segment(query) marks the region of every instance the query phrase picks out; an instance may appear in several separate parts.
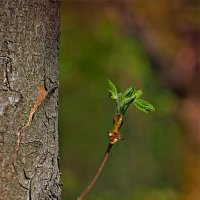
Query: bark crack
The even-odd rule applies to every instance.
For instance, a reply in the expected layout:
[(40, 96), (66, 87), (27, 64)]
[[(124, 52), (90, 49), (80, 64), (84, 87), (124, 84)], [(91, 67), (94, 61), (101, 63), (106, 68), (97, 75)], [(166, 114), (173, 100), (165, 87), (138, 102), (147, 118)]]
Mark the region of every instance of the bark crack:
[(47, 95), (47, 91), (45, 89), (44, 83), (43, 83), (39, 86), (38, 91), (38, 96), (32, 108), (31, 109), (28, 119), (27, 123), (21, 127), (17, 133), (17, 143), (15, 151), (14, 156), (13, 164), (15, 165), (15, 160), (16, 162), (17, 157), (21, 142), (22, 134), (23, 129), (27, 128), (32, 122), (34, 113), (38, 110), (39, 107), (45, 99)]
[(36, 171), (38, 167), (37, 168), (36, 166), (35, 171), (33, 175), (30, 179), (29, 184), (28, 188), (29, 187), (28, 191), (29, 189), (28, 200), (30, 200), (32, 199), (32, 186), (33, 178), (35, 177), (36, 173)]

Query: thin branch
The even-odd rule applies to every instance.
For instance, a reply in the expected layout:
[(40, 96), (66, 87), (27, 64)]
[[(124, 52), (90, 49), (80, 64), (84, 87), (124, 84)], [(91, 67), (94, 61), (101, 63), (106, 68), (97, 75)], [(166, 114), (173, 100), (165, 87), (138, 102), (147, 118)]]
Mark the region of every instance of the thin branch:
[(84, 198), (91, 189), (96, 181), (104, 166), (107, 160), (111, 149), (113, 145), (114, 144), (110, 144), (110, 142), (105, 153), (101, 161), (95, 174), (91, 181), (83, 192), (78, 198), (77, 200), (83, 200)]
[(94, 176), (91, 181), (83, 192), (78, 198), (77, 200), (83, 200), (85, 196), (86, 196), (93, 186), (102, 170), (107, 160), (112, 147), (117, 141), (122, 140), (123, 140), (123, 138), (119, 133), (119, 131), (123, 123), (123, 115), (119, 114), (116, 114), (113, 119), (113, 124), (112, 131), (110, 132), (108, 132), (109, 142), (108, 146), (104, 155), (102, 159)]
[(135, 91), (135, 87), (133, 86), (129, 88), (124, 92), (122, 93), (118, 93), (116, 88), (114, 84), (109, 80), (108, 80), (110, 88), (109, 91), (110, 98), (115, 101), (116, 101), (117, 105), (117, 112), (114, 116), (113, 121), (112, 131), (108, 132), (109, 142), (107, 149), (103, 157), (95, 174), (91, 181), (83, 192), (78, 198), (77, 200), (83, 200), (85, 196), (86, 196), (93, 186), (102, 170), (107, 160), (112, 147), (117, 141), (122, 140), (123, 140), (123, 136), (121, 135), (120, 135), (119, 131), (123, 124), (123, 116), (125, 113), (128, 107), (134, 102), (135, 106), (140, 110), (146, 113), (153, 111), (155, 111), (155, 108), (148, 102), (141, 99), (140, 98), (141, 94), (142, 96), (142, 91), (140, 90)]

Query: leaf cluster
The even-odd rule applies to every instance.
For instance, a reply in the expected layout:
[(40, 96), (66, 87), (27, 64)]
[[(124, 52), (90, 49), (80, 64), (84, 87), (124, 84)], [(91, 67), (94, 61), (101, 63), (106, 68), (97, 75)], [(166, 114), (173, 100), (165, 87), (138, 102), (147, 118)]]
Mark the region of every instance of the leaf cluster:
[(108, 79), (109, 86), (110, 86), (109, 90), (109, 94), (110, 98), (116, 102), (117, 106), (117, 113), (123, 115), (124, 115), (128, 108), (131, 104), (134, 104), (136, 108), (146, 113), (153, 111), (155, 111), (155, 109), (153, 105), (146, 101), (140, 98), (142, 95), (142, 90), (136, 90), (134, 85), (127, 89), (126, 91), (118, 93), (117, 89), (113, 82), (112, 82)]

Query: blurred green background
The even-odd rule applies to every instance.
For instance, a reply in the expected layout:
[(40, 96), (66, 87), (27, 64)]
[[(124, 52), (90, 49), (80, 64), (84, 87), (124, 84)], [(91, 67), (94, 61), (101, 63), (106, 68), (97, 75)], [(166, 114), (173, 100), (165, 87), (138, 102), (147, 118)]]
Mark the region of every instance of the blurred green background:
[(108, 97), (108, 78), (112, 80), (122, 91), (134, 83), (137, 89), (143, 89), (145, 99), (151, 102), (156, 107), (156, 112), (148, 114), (143, 113), (132, 107), (126, 114), (121, 132), (125, 140), (116, 144), (113, 148), (109, 158), (98, 180), (86, 199), (93, 200), (197, 200), (200, 195), (199, 151), (200, 137), (200, 129), (198, 121), (200, 117), (199, 92), (198, 88), (199, 72), (198, 50), (199, 36), (199, 1), (157, 0), (150, 1), (146, 0), (120, 1), (88, 0), (63, 0), (61, 8), (60, 77), (59, 126), (60, 163), (63, 187), (62, 200), (74, 200), (79, 196), (94, 174), (106, 148), (108, 140), (106, 133), (112, 126), (112, 119), (115, 112), (115, 105)]

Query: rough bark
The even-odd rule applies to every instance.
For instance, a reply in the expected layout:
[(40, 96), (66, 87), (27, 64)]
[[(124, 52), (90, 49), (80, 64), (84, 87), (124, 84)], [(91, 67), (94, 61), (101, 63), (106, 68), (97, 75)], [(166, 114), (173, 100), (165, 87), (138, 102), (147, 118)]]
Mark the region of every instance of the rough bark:
[[(55, 0), (1, 0), (0, 3), (0, 200), (21, 200), (56, 199), (60, 199), (60, 175), (58, 167), (58, 137), (57, 122), (58, 100), (58, 67), (59, 23), (59, 11), (60, 3)], [(31, 122), (29, 119), (39, 94), (39, 88), (43, 83), (48, 96), (41, 102), (41, 106), (36, 108)], [(27, 126), (28, 119), (30, 123)]]

